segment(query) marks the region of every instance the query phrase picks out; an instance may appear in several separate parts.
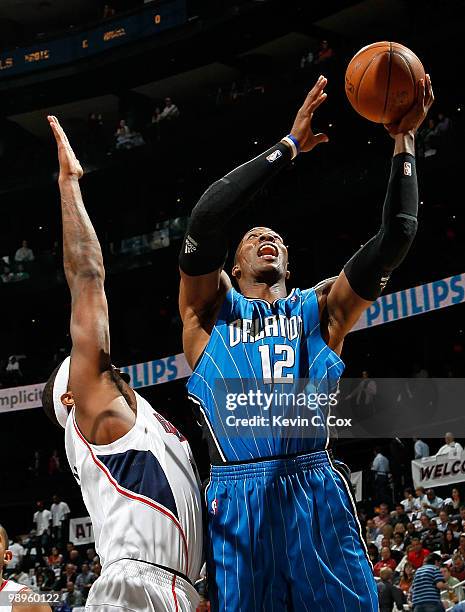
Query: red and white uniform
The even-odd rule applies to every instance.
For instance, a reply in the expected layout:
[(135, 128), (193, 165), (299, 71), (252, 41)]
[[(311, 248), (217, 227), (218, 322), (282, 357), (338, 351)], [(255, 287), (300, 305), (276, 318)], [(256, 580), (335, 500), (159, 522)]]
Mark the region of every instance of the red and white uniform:
[(10, 580), (5, 580), (0, 586), (0, 612), (12, 612), (14, 604), (10, 603), (10, 597), (13, 597), (16, 593), (20, 593), (24, 591), (28, 591), (30, 588), (22, 584), (19, 584)]
[(148, 402), (136, 393), (137, 403), (137, 415), (135, 424), (129, 432), (113, 443), (106, 445), (93, 445), (87, 442), (77, 426), (73, 408), (66, 423), (65, 444), (70, 467), (81, 487), (83, 498), (92, 521), (96, 548), (102, 564), (102, 575), (91, 588), (86, 607), (90, 610), (113, 611), (117, 605), (121, 610), (148, 611), (195, 611), (198, 604), (198, 596), (192, 585), (199, 575), (202, 561), (202, 523), (200, 495), (195, 467), (188, 443), (176, 429), (152, 408)]

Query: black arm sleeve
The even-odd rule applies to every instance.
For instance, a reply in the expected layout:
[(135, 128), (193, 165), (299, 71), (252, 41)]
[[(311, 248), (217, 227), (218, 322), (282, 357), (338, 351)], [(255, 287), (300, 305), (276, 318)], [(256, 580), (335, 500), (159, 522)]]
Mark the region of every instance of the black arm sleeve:
[(392, 158), (391, 172), (383, 210), (382, 223), (378, 233), (365, 244), (350, 260), (345, 266), (344, 271), (351, 287), (359, 296), (366, 300), (373, 301), (379, 297), (387, 282), (393, 270), (399, 266), (407, 254), (414, 239), (417, 229), (418, 199), (418, 188), (415, 161), (414, 157), (407, 153), (401, 153)]
[(230, 235), (231, 221), (246, 205), (252, 196), (270, 179), (290, 163), (292, 156), (291, 149), (283, 143), (279, 143), (264, 153), (235, 169), (224, 177), (212, 184), (202, 196), (192, 211), (179, 258), (180, 268), (188, 275), (195, 276), (206, 274), (222, 267), (226, 259)]

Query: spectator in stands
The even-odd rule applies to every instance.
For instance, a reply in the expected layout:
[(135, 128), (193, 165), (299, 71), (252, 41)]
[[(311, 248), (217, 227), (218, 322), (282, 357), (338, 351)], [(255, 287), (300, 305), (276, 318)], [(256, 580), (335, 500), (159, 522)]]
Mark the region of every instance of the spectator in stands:
[(451, 506), (452, 510), (457, 511), (461, 506), (461, 498), (459, 490), (457, 488), (453, 488), (451, 494), (451, 503), (447, 505)]
[(435, 519), (437, 526), (438, 530), (443, 533), (445, 533), (449, 528), (449, 518), (446, 511), (445, 510), (441, 510), (438, 515), (439, 516)]
[(48, 475), (52, 478), (57, 475), (57, 474), (60, 470), (60, 459), (59, 454), (57, 449), (54, 449), (51, 456), (50, 457), (48, 463)]
[(12, 554), (12, 557), (10, 561), (6, 566), (4, 570), (4, 576), (8, 575), (15, 572), (21, 563), (23, 558), (25, 554), (25, 550), (22, 544), (21, 537), (17, 536), (13, 538), (13, 543), (8, 547)]
[(165, 97), (165, 105), (160, 115), (160, 121), (171, 120), (179, 118), (180, 112), (177, 106), (175, 105), (170, 97)]
[(420, 526), (417, 527), (417, 531), (420, 538), (422, 538), (426, 535), (429, 530), (430, 526), (430, 520), (428, 516), (424, 513), (420, 515)]
[(380, 503), (379, 510), (378, 514), (374, 517), (373, 522), (378, 531), (381, 532), (382, 528), (390, 522), (390, 517), (388, 504), (384, 503)]
[(374, 451), (375, 457), (374, 457), (371, 469), (373, 473), (374, 477), (375, 501), (383, 502), (389, 499), (389, 473), (390, 471), (388, 459), (381, 453), (381, 447), (375, 447)]
[(74, 583), (77, 577), (77, 569), (75, 565), (71, 563), (67, 563), (65, 567), (64, 571), (62, 571), (60, 576), (57, 580), (54, 586), (54, 590), (62, 590), (66, 589), (68, 582), (73, 582)]
[(374, 543), (369, 543), (367, 547), (368, 552), (368, 556), (373, 566), (379, 561), (379, 553), (378, 549)]
[(438, 450), (437, 455), (446, 455), (450, 458), (460, 457), (462, 452), (463, 452), (463, 448), (461, 444), (455, 441), (454, 436), (450, 431), (445, 434), (445, 444)]
[(9, 267), (5, 265), (3, 268), (3, 271), (0, 277), (3, 283), (7, 283), (14, 282), (15, 278), (14, 274)]
[(426, 491), (426, 499), (422, 503), (423, 512), (430, 518), (432, 518), (437, 515), (437, 514), (443, 505), (443, 499), (436, 495), (435, 490), (431, 488)]
[(399, 587), (406, 594), (410, 589), (413, 582), (414, 570), (412, 563), (406, 562), (400, 574)]
[(440, 560), (440, 556), (435, 553), (431, 553), (425, 560), (425, 564), (415, 572), (412, 588), (412, 600), (414, 612), (443, 612), (443, 608), (440, 598), (440, 591), (446, 587), (443, 576), (439, 569)]
[(438, 115), (438, 122), (436, 128), (436, 132), (439, 137), (441, 137), (446, 136), (450, 129), (450, 120), (443, 112), (439, 112)]
[(30, 262), (34, 261), (34, 255), (32, 250), (28, 246), (27, 240), (22, 240), (22, 246), (16, 251), (15, 256), (15, 262), (19, 263)]
[(450, 518), (451, 523), (454, 523), (455, 526), (458, 531), (465, 531), (465, 505), (461, 505), (459, 509), (459, 513), (457, 514), (452, 515)]
[(377, 385), (375, 380), (370, 378), (367, 369), (362, 372), (362, 377), (359, 383), (351, 393), (346, 396), (346, 401), (355, 397), (355, 406), (369, 407), (373, 405), (377, 394)]
[(393, 528), (391, 524), (387, 524), (382, 527), (381, 532), (376, 538), (374, 543), (375, 543), (380, 551), (383, 546), (390, 546), (392, 542), (391, 541), (393, 533)]
[(97, 578), (95, 574), (91, 572), (88, 563), (83, 563), (81, 570), (76, 579), (76, 587), (81, 593), (83, 597), (84, 602), (86, 601), (90, 588)]
[(368, 519), (366, 523), (366, 539), (367, 543), (370, 543), (375, 541), (377, 536), (379, 535), (379, 532), (377, 528), (374, 523), (373, 519)]
[(403, 534), (399, 533), (395, 533), (393, 536), (394, 543), (391, 547), (391, 550), (394, 551), (403, 553), (405, 547), (404, 538)]
[(389, 547), (386, 546), (381, 549), (380, 554), (381, 559), (374, 566), (374, 575), (379, 578), (380, 574), (380, 570), (385, 567), (389, 567), (393, 572), (397, 565), (396, 561), (391, 557), (391, 551)]
[(411, 523), (408, 523), (406, 527), (405, 542), (405, 546), (408, 547), (411, 545), (413, 539), (418, 538), (419, 538), (419, 535), (414, 524), (410, 522)]
[(115, 134), (116, 140), (116, 149), (119, 150), (132, 148), (131, 147), (132, 132), (124, 119), (121, 119), (118, 126), (117, 130)]
[(53, 546), (51, 550), (51, 554), (48, 556), (47, 561), (48, 565), (53, 568), (62, 566), (63, 560), (63, 555), (59, 553), (59, 549), (55, 546)]
[(392, 579), (393, 573), (392, 569), (388, 567), (385, 567), (380, 570), (379, 575), (381, 579), (377, 584), (379, 605), (379, 612), (392, 612), (394, 604), (396, 606), (396, 610), (403, 610), (403, 606), (405, 599), (401, 590), (392, 584)]
[(461, 582), (465, 579), (465, 562), (463, 558), (460, 554), (454, 554), (452, 560), (451, 575), (456, 578)]
[(115, 10), (111, 5), (107, 4), (105, 4), (103, 10), (103, 16), (102, 14), (103, 19), (108, 19), (115, 16)]
[(414, 512), (420, 508), (416, 506), (416, 503), (412, 488), (406, 488), (404, 491), (404, 499), (400, 502), (404, 508), (405, 512), (408, 513)]
[(419, 510), (422, 510), (423, 506), (422, 507), (423, 502), (427, 502), (427, 498), (425, 488), (423, 487), (417, 487), (415, 490), (416, 499), (415, 503)]
[(430, 551), (423, 547), (421, 540), (418, 538), (414, 538), (410, 547), (410, 550), (407, 555), (407, 560), (413, 567), (416, 570), (423, 565), (424, 561), (430, 553)]
[(32, 583), (29, 574), (25, 572), (22, 563), (20, 563), (17, 567), (16, 571), (11, 575), (10, 574), (10, 578), (19, 584), (21, 584), (27, 586), (32, 586)]
[(427, 158), (433, 157), (437, 152), (437, 136), (435, 122), (433, 118), (429, 118), (428, 123), (419, 130), (417, 139), (419, 152), (422, 157)]
[(99, 560), (98, 556), (94, 548), (88, 548), (86, 551), (86, 558), (88, 563), (91, 564)]
[(444, 541), (442, 546), (441, 551), (444, 555), (452, 556), (456, 549), (457, 545), (457, 540), (452, 529), (447, 529), (444, 534)]
[(435, 551), (440, 551), (443, 545), (444, 541), (444, 535), (438, 529), (437, 524), (435, 520), (431, 520), (429, 530), (423, 535), (422, 542), (423, 546), (432, 552)]
[(396, 505), (396, 510), (391, 513), (391, 524), (396, 526), (399, 522), (405, 525), (409, 522), (409, 518), (405, 511), (404, 506), (400, 503)]
[(91, 571), (94, 573), (97, 578), (100, 577), (101, 573), (101, 569), (102, 569), (101, 565), (99, 561), (97, 561), (93, 563), (91, 567)]
[(460, 583), (460, 581), (452, 576), (450, 571), (450, 567), (445, 564), (441, 564), (440, 570), (443, 576), (444, 581), (446, 584), (447, 591), (441, 594), (441, 599), (446, 603), (447, 607), (457, 603), (463, 599), (463, 591), (459, 586), (459, 589), (455, 589), (456, 585)]
[(70, 555), (71, 551), (75, 549), (74, 544), (74, 543), (69, 541), (66, 543), (66, 547), (63, 555), (65, 564), (70, 562)]
[(430, 452), (428, 444), (427, 444), (422, 440), (418, 438), (414, 438), (415, 442), (414, 447), (414, 458), (417, 460), (426, 457), (430, 456)]
[(455, 554), (459, 554), (465, 562), (465, 535), (463, 532), (459, 537), (459, 544), (455, 552)]
[(301, 58), (300, 63), (300, 68), (303, 69), (308, 67), (312, 65), (314, 61), (315, 57), (314, 53), (312, 51), (308, 51), (310, 52), (304, 54)]
[(83, 559), (79, 551), (75, 548), (73, 548), (70, 552), (69, 554), (70, 562), (71, 563), (76, 566), (76, 570), (80, 571), (83, 561)]
[(399, 533), (403, 536), (401, 537), (405, 537), (407, 533), (406, 525), (403, 523), (397, 523), (394, 527), (394, 534)]
[(38, 500), (36, 504), (37, 509), (33, 516), (33, 520), (37, 537), (37, 543), (40, 545), (44, 552), (48, 550), (49, 541), (52, 516), (50, 511), (46, 509), (42, 500)]
[(327, 40), (322, 40), (315, 60), (315, 64), (320, 64), (325, 62), (335, 56), (334, 50), (330, 46)]
[(61, 601), (67, 605), (71, 609), (76, 606), (80, 606), (84, 603), (82, 593), (76, 589), (74, 582), (68, 581), (66, 585), (66, 589), (62, 591)]
[(30, 274), (24, 270), (24, 268), (23, 264), (17, 262), (16, 267), (16, 271), (14, 275), (14, 280), (15, 282), (19, 282), (30, 279)]
[(25, 357), (24, 355), (10, 355), (5, 370), (8, 384), (15, 385), (21, 384), (23, 376), (23, 373), (21, 369), (19, 360)]
[[(51, 506), (52, 522), (52, 535), (54, 542), (58, 544), (59, 547), (63, 546), (63, 541), (66, 536), (66, 530), (70, 513), (70, 509), (67, 503), (61, 500), (59, 496), (56, 493), (53, 497), (53, 502)], [(58, 467), (59, 469), (59, 462)]]

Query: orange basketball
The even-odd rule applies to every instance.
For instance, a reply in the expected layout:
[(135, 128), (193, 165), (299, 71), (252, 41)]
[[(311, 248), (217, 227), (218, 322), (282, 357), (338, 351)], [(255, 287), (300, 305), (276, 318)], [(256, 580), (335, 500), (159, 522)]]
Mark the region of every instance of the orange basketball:
[(396, 123), (408, 111), (415, 101), (417, 93), (418, 81), (426, 76), (422, 63), (416, 55), (406, 47), (398, 43), (385, 41), (371, 44), (361, 49), (352, 59), (347, 68), (345, 78), (345, 90), (350, 103), (357, 112), (365, 118), (377, 123)]

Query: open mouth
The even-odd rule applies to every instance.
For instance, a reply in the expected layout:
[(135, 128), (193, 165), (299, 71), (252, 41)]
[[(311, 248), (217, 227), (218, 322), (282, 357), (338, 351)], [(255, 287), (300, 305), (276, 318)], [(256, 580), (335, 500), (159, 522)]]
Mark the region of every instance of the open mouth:
[(277, 257), (278, 255), (278, 250), (276, 246), (272, 243), (263, 243), (259, 248), (257, 252), (258, 257), (268, 259), (272, 259)]

